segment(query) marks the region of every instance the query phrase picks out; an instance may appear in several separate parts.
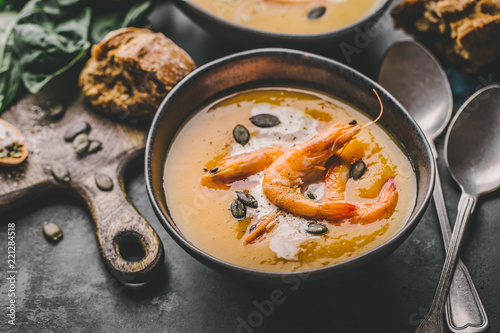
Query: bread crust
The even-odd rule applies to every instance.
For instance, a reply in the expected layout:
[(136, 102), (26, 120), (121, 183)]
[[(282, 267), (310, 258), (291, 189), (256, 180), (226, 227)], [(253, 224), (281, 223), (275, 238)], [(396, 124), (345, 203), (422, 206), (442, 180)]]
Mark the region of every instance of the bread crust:
[(155, 33), (149, 30), (136, 28), (124, 28), (109, 33), (101, 42), (92, 48), (91, 57), (87, 62), (79, 77), (79, 84), (83, 94), (96, 109), (108, 116), (115, 117), (132, 122), (146, 122), (152, 119), (163, 99), (174, 86), (195, 68), (195, 64), (189, 55), (169, 39), (160, 33)]
[(477, 71), (492, 64), (500, 59), (500, 46), (498, 42), (500, 34), (500, 0), (405, 0), (394, 7), (392, 14), (396, 28), (401, 28), (426, 44), (439, 55), (442, 60), (453, 64), (468, 71)]

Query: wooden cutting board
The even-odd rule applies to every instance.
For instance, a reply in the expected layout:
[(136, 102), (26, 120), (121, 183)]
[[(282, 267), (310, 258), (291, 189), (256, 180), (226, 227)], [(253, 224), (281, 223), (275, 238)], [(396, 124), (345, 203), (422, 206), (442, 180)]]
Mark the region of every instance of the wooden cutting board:
[[(3, 113), (0, 117), (17, 127), (24, 134), (30, 152), (27, 160), (17, 167), (0, 167), (0, 214), (21, 207), (26, 210), (26, 203), (33, 199), (56, 191), (74, 194), (83, 199), (93, 218), (97, 240), (103, 262), (110, 272), (122, 282), (137, 283), (148, 281), (163, 262), (164, 251), (162, 243), (155, 231), (132, 204), (125, 193), (124, 178), (128, 167), (133, 161), (143, 157), (147, 127), (134, 126), (118, 120), (105, 118), (94, 111), (81, 95), (77, 83), (77, 72), (64, 75), (52, 81), (38, 95), (28, 95)], [(87, 121), (92, 126), (89, 137), (102, 142), (102, 149), (96, 153), (80, 158), (74, 151), (72, 143), (64, 141), (64, 133), (73, 123)], [(56, 181), (51, 172), (51, 167), (55, 162), (64, 165), (70, 173), (71, 181), (67, 183)], [(95, 185), (95, 172), (103, 172), (112, 178), (115, 187), (110, 191), (102, 191)], [(52, 106), (62, 104), (66, 110), (63, 116), (57, 120), (51, 119), (49, 114)]]

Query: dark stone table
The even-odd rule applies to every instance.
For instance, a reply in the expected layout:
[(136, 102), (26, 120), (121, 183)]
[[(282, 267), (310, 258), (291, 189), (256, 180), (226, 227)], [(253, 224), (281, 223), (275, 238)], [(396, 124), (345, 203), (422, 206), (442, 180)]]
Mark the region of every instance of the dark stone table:
[[(63, 197), (51, 197), (35, 202), (27, 202), (22, 212), (0, 217), (0, 265), (2, 272), (0, 282), (0, 332), (230, 332), (371, 332), (394, 333), (413, 332), (429, 308), (444, 260), (444, 251), (435, 210), (432, 204), (421, 222), (409, 238), (391, 255), (374, 268), (320, 288), (310, 289), (298, 284), (286, 284), (276, 289), (266, 286), (250, 286), (210, 270), (193, 259), (176, 245), (157, 220), (147, 198), (142, 168), (138, 167), (135, 175), (128, 183), (128, 192), (133, 202), (157, 231), (164, 244), (166, 253), (163, 274), (147, 285), (130, 288), (123, 287), (108, 273), (100, 259), (89, 213), (75, 202)], [(498, 193), (481, 199), (468, 232), (462, 253), (487, 311), (491, 325), (490, 332), (500, 332), (500, 224), (498, 220), (500, 209), (500, 197)], [(152, 13), (153, 29), (161, 31), (189, 52), (199, 66), (218, 57), (238, 51), (203, 32), (170, 4), (162, 4)], [(393, 31), (390, 19), (385, 16), (379, 33), (364, 42), (348, 63), (370, 77), (375, 77), (384, 49), (403, 34)], [(16, 264), (18, 268), (16, 291), (16, 326), (7, 325), (7, 225), (10, 221), (16, 223)], [(469, 75), (449, 70), (457, 104), (461, 103), (470, 93), (488, 83), (498, 81), (499, 77), (492, 73)], [(450, 219), (455, 220), (459, 191), (440, 160), (440, 168)], [(64, 239), (57, 245), (49, 243), (43, 238), (41, 227), (44, 220), (58, 223), (64, 231)], [(442, 153), (442, 139), (437, 144)], [(270, 306), (271, 297), (277, 304)], [(345, 57), (339, 61), (348, 62)]]

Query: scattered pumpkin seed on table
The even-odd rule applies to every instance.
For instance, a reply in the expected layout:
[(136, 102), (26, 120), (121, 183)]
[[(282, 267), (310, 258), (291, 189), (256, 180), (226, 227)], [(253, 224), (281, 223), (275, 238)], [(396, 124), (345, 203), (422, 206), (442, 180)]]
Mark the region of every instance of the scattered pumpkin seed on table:
[(101, 142), (97, 140), (91, 140), (88, 148), (86, 152), (86, 154), (92, 154), (98, 151), (102, 148), (102, 142)]
[(112, 179), (107, 175), (103, 173), (99, 172), (95, 174), (95, 182), (98, 188), (103, 191), (110, 191), (113, 189), (114, 185)]
[(280, 124), (281, 123), (279, 119), (275, 116), (270, 114), (260, 114), (250, 118), (250, 120), (255, 126), (263, 128), (267, 128), (276, 126)]
[(73, 145), (74, 149), (77, 154), (82, 156), (86, 153), (89, 146), (90, 142), (88, 135), (85, 133), (81, 133), (76, 136), (73, 141)]
[(362, 177), (366, 170), (367, 169), (365, 164), (362, 159), (359, 159), (352, 165), (349, 172), (349, 176), (355, 180), (356, 180)]
[(237, 219), (241, 219), (245, 217), (246, 215), (246, 207), (238, 198), (231, 203), (230, 209), (233, 216), (234, 217)]
[(237, 196), (240, 201), (246, 206), (250, 207), (251, 208), (258, 208), (258, 203), (256, 199), (250, 194), (245, 192), (237, 191)]
[(46, 238), (47, 239), (52, 242), (57, 242), (61, 240), (63, 236), (63, 234), (62, 230), (56, 223), (50, 222), (44, 222), (43, 225), (43, 233)]
[(55, 179), (60, 182), (67, 183), (71, 181), (70, 173), (69, 172), (67, 168), (63, 165), (59, 163), (54, 163), (50, 168), (52, 174)]
[(242, 125), (239, 124), (235, 126), (233, 130), (233, 136), (236, 141), (237, 142), (242, 145), (244, 145), (248, 142), (250, 138), (250, 134), (248, 130)]
[(64, 114), (66, 110), (65, 110), (64, 106), (60, 104), (56, 104), (50, 108), (48, 116), (52, 119), (56, 120), (61, 118)]
[(65, 141), (70, 142), (74, 140), (76, 136), (83, 133), (87, 134), (90, 132), (91, 128), (90, 124), (86, 122), (82, 121), (83, 122), (78, 122), (71, 125), (66, 131), (64, 135), (64, 137)]

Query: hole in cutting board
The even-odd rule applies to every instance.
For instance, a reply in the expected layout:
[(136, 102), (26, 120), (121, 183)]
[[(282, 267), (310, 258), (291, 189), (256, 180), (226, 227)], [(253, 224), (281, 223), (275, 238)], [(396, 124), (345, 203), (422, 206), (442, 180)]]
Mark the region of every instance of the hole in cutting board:
[(116, 252), (120, 256), (125, 260), (135, 262), (142, 260), (146, 256), (146, 252), (144, 244), (141, 237), (138, 233), (131, 231), (125, 231), (116, 236), (114, 242)]

